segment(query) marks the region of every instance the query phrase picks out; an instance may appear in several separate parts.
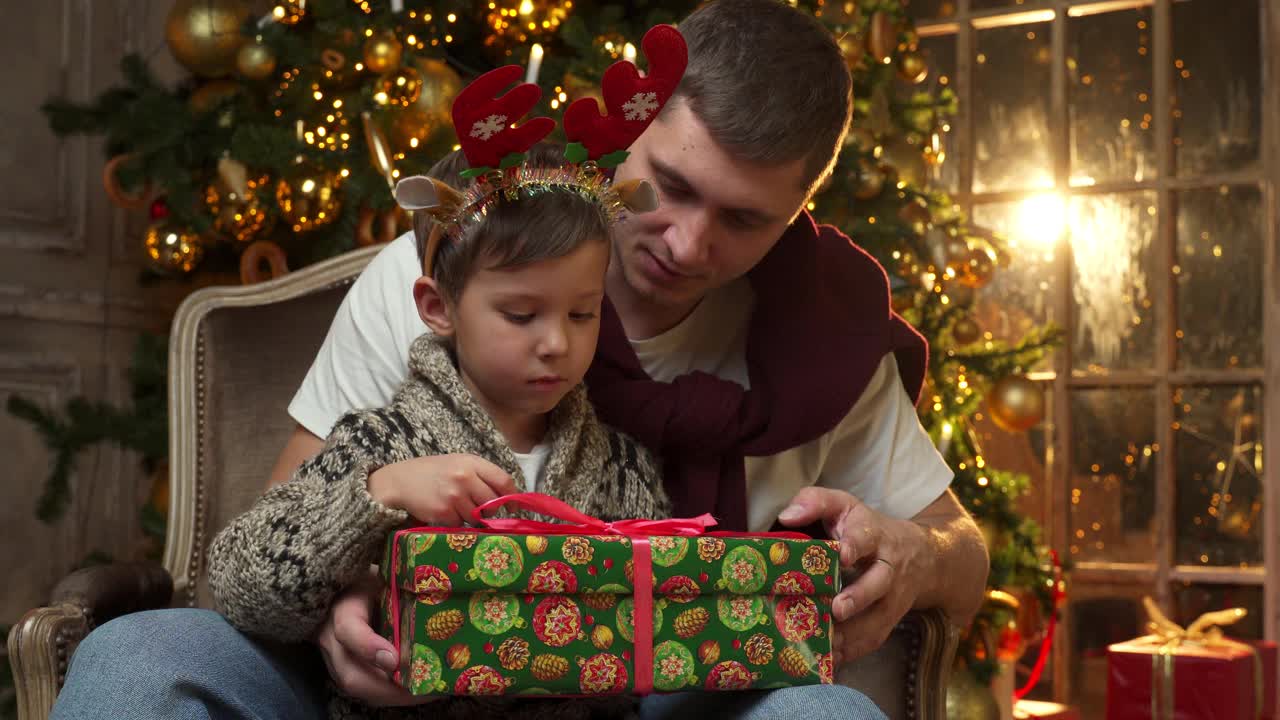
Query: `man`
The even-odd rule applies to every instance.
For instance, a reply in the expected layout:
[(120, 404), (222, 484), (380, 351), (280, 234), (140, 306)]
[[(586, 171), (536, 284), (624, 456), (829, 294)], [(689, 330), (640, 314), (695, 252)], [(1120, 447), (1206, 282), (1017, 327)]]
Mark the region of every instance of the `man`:
[[(679, 26), (690, 48), (690, 63), (679, 89), (665, 110), (633, 146), (616, 179), (642, 177), (655, 181), (660, 209), (619, 226), (607, 283), (608, 298), (645, 373), (665, 382), (698, 370), (748, 385), (746, 355), (754, 295), (745, 277), (793, 226), (809, 222), (802, 209), (834, 163), (850, 118), (851, 80), (831, 35), (809, 17), (773, 0), (721, 0), (702, 7)], [(989, 563), (977, 529), (947, 488), (952, 475), (920, 426), (892, 353), (880, 357), (860, 396), (833, 429), (786, 451), (746, 459), (749, 530), (767, 530), (775, 518), (793, 528), (820, 521), (845, 544), (847, 566), (857, 561), (866, 571), (836, 598), (837, 660), (850, 660), (878, 648), (900, 617), (911, 607), (943, 607), (957, 624), (967, 623), (979, 604)], [(413, 322), (389, 327), (378, 318), (415, 318), (413, 312), (384, 312), (386, 305), (409, 307), (411, 278), (417, 270), (412, 242), (406, 235), (381, 252), (351, 290), (312, 369), (289, 409), (299, 425), (280, 458), (272, 481), (285, 481), (296, 466), (319, 450), (331, 424), (347, 409), (382, 405), (405, 375), (403, 349), (425, 329)], [(369, 629), (363, 597), (341, 600), (319, 641), (336, 676), (348, 679), (347, 692), (378, 703), (404, 700), (376, 666), (394, 667), (394, 649)], [(626, 409), (613, 413), (599, 406), (596, 378), (587, 377), (602, 417), (629, 432)], [(879, 292), (887, 298), (883, 272), (878, 273)]]
[[(659, 451), (678, 512), (712, 512), (733, 529), (767, 530), (776, 521), (794, 528), (819, 523), (842, 544), (842, 566), (862, 571), (835, 599), (835, 661), (846, 662), (876, 649), (911, 607), (942, 607), (957, 625), (967, 624), (980, 603), (989, 563), (977, 528), (947, 488), (952, 476), (913, 413), (924, 347), (888, 310), (886, 277), (876, 264), (831, 229), (818, 230), (802, 208), (834, 165), (851, 113), (851, 79), (831, 35), (810, 18), (777, 0), (715, 0), (696, 11), (679, 27), (689, 45), (690, 63), (677, 94), (631, 149), (616, 178), (649, 177), (659, 190), (660, 209), (620, 225), (614, 241), (599, 354), (588, 384), (601, 417)], [(54, 717), (98, 717), (103, 708), (128, 707), (132, 716), (197, 716), (210, 706), (278, 716), (315, 716), (315, 668), (279, 649), (248, 641), (214, 615), (116, 620), (90, 635), (77, 654)], [(409, 289), (420, 270), (411, 236), (404, 236), (378, 255), (351, 289), (307, 378), (289, 408), (298, 426), (276, 463), (271, 483), (286, 481), (298, 465), (319, 451), (332, 423), (350, 409), (384, 406), (407, 373), (408, 346), (426, 328), (417, 321)], [(335, 685), (374, 707), (418, 702), (387, 679), (397, 662), (396, 649), (370, 629), (370, 588), (354, 588), (334, 605), (316, 640)], [(714, 706), (698, 695), (653, 696), (642, 705), (643, 717), (681, 717), (704, 711), (720, 717), (882, 717), (862, 695), (842, 687), (812, 686), (775, 691), (714, 696)], [(140, 634), (186, 638), (203, 649), (193, 654), (155, 640), (139, 651)], [(140, 682), (141, 675), (163, 676), (163, 682)]]

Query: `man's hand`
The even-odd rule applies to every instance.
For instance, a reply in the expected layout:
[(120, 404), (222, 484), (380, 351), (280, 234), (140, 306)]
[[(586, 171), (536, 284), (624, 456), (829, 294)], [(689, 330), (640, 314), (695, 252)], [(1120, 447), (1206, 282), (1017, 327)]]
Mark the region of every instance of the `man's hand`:
[(314, 640), (320, 649), (331, 678), (341, 692), (374, 707), (415, 705), (435, 699), (430, 696), (414, 696), (390, 678), (398, 663), (397, 653), (393, 645), (373, 630), (370, 621), (370, 611), (378, 596), (378, 585), (372, 580), (365, 584), (352, 587), (335, 602)]
[[(833, 660), (837, 666), (874, 651), (883, 644), (899, 620), (913, 607), (941, 607), (956, 622), (966, 624), (980, 603), (989, 566), (979, 531), (949, 491), (909, 521), (883, 516), (846, 492), (811, 486), (797, 493), (790, 506), (779, 515), (781, 524), (799, 528), (820, 520), (831, 538), (841, 541), (840, 564), (849, 582), (833, 600), (832, 611), (836, 621), (833, 643)], [(939, 569), (946, 567), (945, 579)]]
[(368, 481), (370, 495), (383, 505), (402, 509), (421, 522), (446, 526), (460, 526), (472, 520), (472, 509), (494, 498), (516, 492), (514, 481), (509, 474), (494, 464), (475, 455), (454, 454), (421, 457), (384, 466), (371, 474)]

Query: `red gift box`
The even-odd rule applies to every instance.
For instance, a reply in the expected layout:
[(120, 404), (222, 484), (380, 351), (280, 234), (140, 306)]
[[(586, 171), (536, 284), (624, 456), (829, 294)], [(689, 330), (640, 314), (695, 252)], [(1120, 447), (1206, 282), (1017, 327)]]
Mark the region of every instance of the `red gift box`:
[(1108, 646), (1107, 720), (1273, 720), (1276, 710), (1276, 644), (1268, 642), (1245, 643), (1223, 637), (1216, 625), (1231, 622), (1243, 616), (1243, 610), (1220, 611), (1203, 616), (1184, 630), (1164, 617), (1148, 600), (1147, 607), (1155, 634)]

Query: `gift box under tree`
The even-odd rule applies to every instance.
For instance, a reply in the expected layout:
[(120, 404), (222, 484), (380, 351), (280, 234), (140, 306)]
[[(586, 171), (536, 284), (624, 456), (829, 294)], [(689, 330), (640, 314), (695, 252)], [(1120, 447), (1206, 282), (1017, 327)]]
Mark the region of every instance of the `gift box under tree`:
[(1206, 613), (1184, 629), (1168, 619), (1149, 598), (1144, 598), (1152, 634), (1108, 647), (1107, 720), (1273, 720), (1276, 712), (1276, 644), (1268, 642), (1243, 642), (1225, 637), (1219, 626), (1237, 622), (1246, 612), (1240, 608)]
[[(384, 633), (401, 651), (397, 681), (415, 694), (506, 695), (583, 695), (767, 688), (832, 682), (830, 604), (840, 587), (837, 543), (793, 533), (742, 535), (706, 532), (712, 518), (602, 522), (545, 495), (524, 494), (502, 497), (476, 510), (483, 529), (418, 528), (398, 531), (389, 540), (383, 572), (389, 587), (385, 600)], [(552, 523), (512, 518), (483, 518), (481, 512), (510, 503), (568, 523)]]

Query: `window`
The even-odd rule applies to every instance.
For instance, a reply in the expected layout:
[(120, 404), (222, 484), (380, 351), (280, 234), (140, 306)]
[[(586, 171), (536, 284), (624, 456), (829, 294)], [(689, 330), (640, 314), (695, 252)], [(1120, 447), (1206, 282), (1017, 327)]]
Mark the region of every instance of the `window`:
[(1263, 447), (1280, 448), (1280, 278), (1277, 271), (1277, 180), (1280, 152), (1275, 119), (1280, 111), (1280, 9), (1265, 0), (913, 0), (911, 7), (933, 72), (929, 82), (953, 85), (962, 108), (946, 134), (948, 160), (934, 184), (953, 193), (977, 224), (1007, 235), (1014, 257), (977, 301), (978, 322), (996, 338), (1018, 338), (1029, 325), (1051, 321), (1067, 329), (1065, 345), (1030, 375), (1045, 386), (1052, 410), (1041, 427), (1018, 437), (981, 425), (991, 464), (1030, 472), (1036, 489), (1024, 507), (1046, 527), (1046, 539), (1073, 568), (1051, 668), (1036, 693), (1077, 704), (1085, 717), (1102, 717), (1106, 687), (1105, 646), (1144, 633), (1143, 595), (1151, 595), (1178, 620), (1226, 606), (1245, 606), (1250, 614), (1232, 634), (1276, 639), (1280, 633), (1280, 581), (1267, 578), (1264, 567), (1280, 568), (1280, 501), (1280, 473), (1263, 462)]

